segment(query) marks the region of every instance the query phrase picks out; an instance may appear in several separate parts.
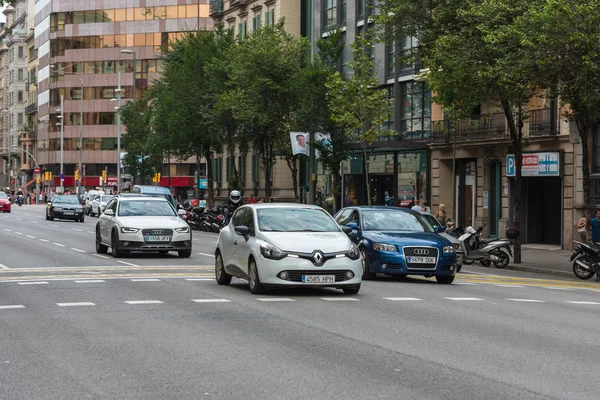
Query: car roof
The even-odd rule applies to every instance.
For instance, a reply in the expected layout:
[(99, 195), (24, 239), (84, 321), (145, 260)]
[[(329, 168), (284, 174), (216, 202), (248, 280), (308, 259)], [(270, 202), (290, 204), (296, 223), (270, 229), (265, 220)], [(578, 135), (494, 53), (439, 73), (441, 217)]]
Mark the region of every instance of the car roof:
[(345, 208), (351, 208), (361, 210), (368, 210), (387, 211), (398, 211), (411, 213), (415, 213), (415, 211), (408, 209), (399, 207), (387, 206), (350, 206)]
[(141, 190), (139, 191), (150, 193), (152, 193), (171, 194), (171, 191), (166, 187), (159, 186), (141, 185), (135, 185), (133, 189), (137, 188)]
[(248, 204), (243, 207), (249, 207), (255, 209), (266, 209), (283, 208), (306, 209), (321, 209), (321, 207), (315, 205), (311, 205), (295, 203), (258, 203), (254, 204)]
[(130, 201), (135, 201), (142, 200), (147, 201), (145, 200), (154, 201), (160, 201), (169, 202), (164, 197), (148, 196), (144, 196), (143, 194), (139, 196), (126, 196), (122, 197), (116, 196), (113, 197), (118, 198), (121, 202), (125, 201), (129, 202)]

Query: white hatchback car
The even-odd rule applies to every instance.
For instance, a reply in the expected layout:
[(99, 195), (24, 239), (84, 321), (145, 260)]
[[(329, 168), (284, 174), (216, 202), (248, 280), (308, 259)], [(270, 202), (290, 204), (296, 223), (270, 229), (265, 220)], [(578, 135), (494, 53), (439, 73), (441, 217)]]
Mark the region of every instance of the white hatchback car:
[[(190, 228), (166, 199), (157, 197), (113, 197), (108, 203), (96, 226), (96, 252), (105, 254), (110, 246), (113, 257), (117, 257), (133, 251), (166, 253), (177, 250), (179, 257), (189, 258), (192, 251), (192, 236)], [(185, 213), (185, 209), (180, 211)]]
[(248, 280), (251, 293), (256, 294), (263, 293), (267, 287), (301, 287), (305, 286), (332, 287), (342, 289), (347, 294), (355, 294), (359, 292), (362, 278), (362, 263), (359, 249), (326, 211), (316, 206), (293, 204), (253, 204), (238, 208), (229, 224), (221, 230), (215, 255), (215, 273), (218, 284), (223, 285), (229, 284), (233, 276)]
[(95, 195), (91, 203), (91, 207), (90, 214), (92, 217), (95, 216), (100, 216), (105, 209), (109, 201), (115, 196), (112, 195), (100, 194), (96, 196)]

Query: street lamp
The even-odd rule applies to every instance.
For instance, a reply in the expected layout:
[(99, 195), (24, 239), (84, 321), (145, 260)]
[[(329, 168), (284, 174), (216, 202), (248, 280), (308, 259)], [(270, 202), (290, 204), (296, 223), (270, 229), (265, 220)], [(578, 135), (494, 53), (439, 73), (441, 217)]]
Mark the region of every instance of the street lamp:
[(119, 72), (117, 73), (118, 81), (118, 87), (116, 91), (117, 97), (110, 100), (113, 101), (117, 101), (117, 107), (115, 107), (117, 114), (117, 191), (120, 191), (121, 187), (121, 121), (120, 117), (121, 105), (121, 97), (122, 93), (121, 84), (121, 73)]
[(137, 101), (136, 94), (136, 53), (134, 50), (128, 49), (125, 49), (121, 50), (122, 55), (123, 54), (132, 54), (133, 56), (133, 102)]
[(60, 115), (56, 118), (60, 119), (60, 123), (57, 123), (57, 127), (59, 124), (61, 129), (60, 134), (60, 194), (64, 193), (64, 147), (63, 143), (64, 139), (64, 95), (61, 95), (61, 107), (58, 109), (56, 109), (56, 112), (60, 112)]

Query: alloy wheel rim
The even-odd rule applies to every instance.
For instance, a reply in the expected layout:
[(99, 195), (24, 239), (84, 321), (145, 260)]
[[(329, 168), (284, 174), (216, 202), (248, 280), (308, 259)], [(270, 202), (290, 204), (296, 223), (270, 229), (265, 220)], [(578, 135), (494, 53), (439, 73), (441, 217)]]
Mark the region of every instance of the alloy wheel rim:
[(217, 256), (217, 267), (216, 271), (217, 279), (220, 279), (222, 274), (222, 266), (221, 257), (219, 256)]
[(362, 252), (361, 250), (362, 261), (363, 273), (366, 273), (367, 271), (366, 259), (366, 255), (363, 250)]
[(250, 266), (249, 282), (251, 287), (253, 288), (255, 286), (256, 282), (256, 278), (255, 276), (256, 272), (256, 268), (254, 263), (251, 263)]

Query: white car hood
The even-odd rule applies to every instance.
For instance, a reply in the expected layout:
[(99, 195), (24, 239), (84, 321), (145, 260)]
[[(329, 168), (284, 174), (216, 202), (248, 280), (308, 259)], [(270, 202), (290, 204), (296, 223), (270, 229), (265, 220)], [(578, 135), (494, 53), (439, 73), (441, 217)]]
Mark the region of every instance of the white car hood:
[(318, 249), (324, 253), (347, 251), (350, 247), (350, 241), (347, 235), (342, 232), (260, 232), (264, 240), (274, 245), (287, 252), (310, 253)]
[(137, 216), (138, 217), (118, 217), (119, 222), (125, 227), (131, 227), (141, 229), (160, 229), (158, 228), (172, 229), (178, 227), (183, 227), (188, 225), (181, 218), (177, 216), (169, 217), (151, 217), (145, 216), (141, 217)]

